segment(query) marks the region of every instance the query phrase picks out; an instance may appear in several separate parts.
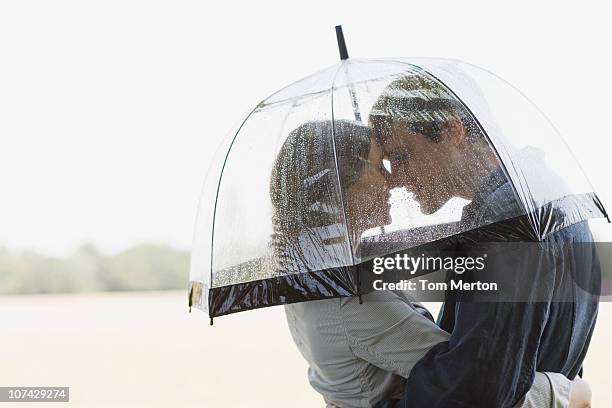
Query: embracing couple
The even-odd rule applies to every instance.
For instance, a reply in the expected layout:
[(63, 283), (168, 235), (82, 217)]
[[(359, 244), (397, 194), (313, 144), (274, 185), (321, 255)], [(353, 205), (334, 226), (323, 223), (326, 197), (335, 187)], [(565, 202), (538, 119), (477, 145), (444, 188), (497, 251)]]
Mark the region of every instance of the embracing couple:
[[(579, 376), (597, 316), (597, 299), (580, 293), (571, 279), (577, 268), (598, 280), (599, 265), (595, 253), (579, 252), (562, 254), (555, 271), (531, 270), (523, 274), (545, 279), (550, 298), (531, 302), (470, 302), (461, 293), (447, 298), (438, 322), (406, 291), (375, 291), (356, 297), (336, 298), (286, 305), (285, 310), (292, 337), (309, 366), (308, 376), (311, 386), (322, 395), (328, 407), (416, 407), (420, 408), (575, 407), (590, 407), (590, 388)], [(441, 85), (417, 75), (407, 75), (392, 82), (384, 89), (370, 111), (367, 125), (347, 120), (307, 122), (291, 132), (278, 154), (271, 179), (271, 197), (274, 207), (274, 245), (282, 271), (310, 271), (360, 253), (365, 232), (391, 224), (390, 195), (399, 193), (399, 203), (415, 202), (422, 215), (434, 214), (450, 202), (463, 203), (459, 223), (463, 232), (522, 215), (516, 197), (496, 154), (477, 122), (462, 104)], [(588, 242), (593, 240), (586, 221), (553, 231), (545, 240)], [(554, 291), (571, 291), (573, 301), (554, 301)], [(549, 268), (548, 263), (533, 268)]]

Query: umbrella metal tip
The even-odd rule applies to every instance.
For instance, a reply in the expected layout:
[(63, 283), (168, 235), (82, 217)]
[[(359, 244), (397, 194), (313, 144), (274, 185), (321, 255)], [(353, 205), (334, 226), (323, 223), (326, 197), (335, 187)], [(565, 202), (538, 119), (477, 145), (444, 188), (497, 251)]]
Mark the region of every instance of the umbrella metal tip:
[(336, 25), (335, 28), (338, 45), (341, 60), (345, 60), (349, 58), (347, 49), (341, 25)]

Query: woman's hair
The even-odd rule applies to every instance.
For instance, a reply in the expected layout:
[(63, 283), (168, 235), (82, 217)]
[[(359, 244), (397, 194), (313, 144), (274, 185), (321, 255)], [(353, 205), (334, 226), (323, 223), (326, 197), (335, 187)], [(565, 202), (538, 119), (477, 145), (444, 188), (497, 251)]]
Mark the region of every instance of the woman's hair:
[(369, 155), (371, 139), (368, 126), (345, 120), (335, 121), (314, 121), (308, 122), (291, 131), (276, 158), (271, 176), (270, 193), (273, 209), (273, 245), (282, 253), (288, 242), (293, 241), (301, 234), (316, 228), (344, 222), (343, 208), (340, 204), (342, 191), (348, 189), (360, 178)]
[(369, 123), (377, 140), (381, 140), (390, 130), (391, 124), (395, 121), (400, 121), (414, 131), (435, 142), (440, 141), (440, 133), (450, 119), (457, 118), (462, 122), (467, 134), (467, 139), (473, 142), (482, 139), (482, 131), (468, 110), (447, 88), (425, 72), (412, 72), (392, 82), (383, 90), (372, 108), (369, 118)]

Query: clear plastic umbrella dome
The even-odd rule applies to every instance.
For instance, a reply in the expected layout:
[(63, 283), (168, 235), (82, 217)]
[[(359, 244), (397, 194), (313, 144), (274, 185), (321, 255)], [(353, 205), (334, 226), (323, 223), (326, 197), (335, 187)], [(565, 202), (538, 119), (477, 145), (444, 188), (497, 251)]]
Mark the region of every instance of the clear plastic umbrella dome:
[[(363, 243), (391, 241), (401, 231), (403, 248), (413, 247), (512, 218), (520, 219), (516, 226), (527, 238), (536, 241), (561, 228), (593, 217), (608, 217), (600, 201), (567, 145), (544, 115), (518, 90), (488, 71), (460, 61), (437, 59), (355, 59), (349, 58), (286, 87), (260, 102), (224, 139), (207, 174), (199, 205), (192, 255), (188, 303), (205, 311), (212, 317), (266, 306), (360, 294), (359, 279), (353, 267), (367, 260), (396, 251), (397, 247), (380, 245), (373, 251), (365, 252)], [(434, 175), (414, 168), (389, 169), (384, 140), (397, 123), (417, 133), (436, 132), (452, 117), (473, 140), (478, 140), (478, 151), (461, 153), (467, 162), (449, 156), (458, 172), (497, 168), (493, 182), (509, 186), (513, 203), (501, 203), (508, 211), (470, 217), (471, 200), (430, 186), (427, 192), (422, 191)], [(386, 188), (365, 176), (370, 166), (380, 167), (380, 158), (386, 171), (402, 171), (410, 182)], [(478, 190), (484, 181), (469, 177), (455, 182), (467, 191)], [(433, 151), (429, 169), (435, 172), (439, 152)]]

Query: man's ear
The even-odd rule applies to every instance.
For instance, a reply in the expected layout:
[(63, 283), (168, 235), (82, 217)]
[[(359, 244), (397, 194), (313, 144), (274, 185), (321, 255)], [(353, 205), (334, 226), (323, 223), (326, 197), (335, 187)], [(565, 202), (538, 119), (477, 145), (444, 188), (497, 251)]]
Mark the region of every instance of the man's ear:
[(440, 134), (443, 139), (448, 141), (454, 145), (458, 146), (465, 142), (466, 136), (465, 128), (462, 121), (458, 118), (454, 116), (447, 121), (442, 129)]

